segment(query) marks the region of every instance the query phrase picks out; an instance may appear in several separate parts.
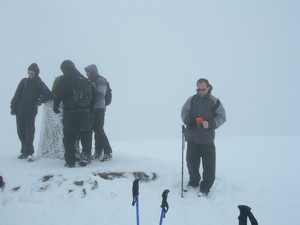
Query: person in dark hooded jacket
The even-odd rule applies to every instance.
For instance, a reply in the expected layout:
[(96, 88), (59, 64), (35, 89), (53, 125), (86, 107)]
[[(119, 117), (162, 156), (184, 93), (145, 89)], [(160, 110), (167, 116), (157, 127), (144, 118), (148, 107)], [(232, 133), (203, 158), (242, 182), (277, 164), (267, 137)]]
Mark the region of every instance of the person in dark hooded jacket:
[[(207, 79), (202, 78), (197, 81), (197, 93), (189, 98), (182, 107), (181, 115), (183, 123), (187, 125), (185, 133), (185, 138), (187, 142), (187, 153), (186, 158), (189, 175), (189, 181), (188, 186), (194, 187), (198, 187), (200, 181), (200, 189), (201, 195), (207, 195), (213, 185), (215, 178), (216, 156), (214, 140), (215, 138), (215, 129), (219, 128), (226, 120), (226, 115), (225, 110), (221, 102), (211, 94), (212, 87)], [(202, 159), (202, 179), (199, 171), (201, 159)]]
[(98, 70), (95, 64), (91, 64), (85, 68), (86, 74), (88, 78), (97, 89), (97, 100), (95, 105), (94, 112), (92, 118), (92, 122), (94, 134), (95, 144), (95, 152), (92, 159), (100, 159), (103, 151), (103, 154), (102, 161), (112, 160), (112, 149), (106, 134), (104, 130), (105, 114), (106, 109), (105, 94), (108, 87), (107, 82), (105, 78), (99, 75)]
[[(58, 80), (56, 85), (54, 98), (53, 105), (53, 110), (56, 114), (60, 113), (59, 107), (61, 102), (63, 103), (63, 134), (64, 132), (63, 142), (65, 150), (64, 158), (66, 163), (65, 166), (68, 167), (74, 167), (76, 162), (75, 151), (75, 144), (76, 140), (80, 139), (82, 147), (82, 155), (79, 164), (81, 166), (86, 166), (89, 162), (90, 164), (91, 154), (92, 134), (90, 113), (94, 106), (95, 102), (95, 97), (96, 93), (94, 92), (90, 82), (78, 71), (73, 62), (69, 60), (62, 61), (62, 63), (60, 68), (64, 75)], [(91, 98), (89, 103), (87, 106), (81, 107), (74, 103), (73, 98), (73, 93), (77, 78), (83, 79), (90, 87), (91, 93)]]
[(33, 144), (35, 132), (35, 118), (38, 112), (38, 105), (47, 101), (53, 97), (49, 89), (41, 79), (39, 75), (40, 70), (36, 63), (32, 63), (28, 68), (28, 78), (24, 78), (21, 80), (11, 101), (11, 115), (15, 115), (16, 117), (17, 130), (18, 136), (21, 142), (21, 153), (18, 158), (21, 159), (26, 159), (31, 162), (33, 159), (34, 148)]

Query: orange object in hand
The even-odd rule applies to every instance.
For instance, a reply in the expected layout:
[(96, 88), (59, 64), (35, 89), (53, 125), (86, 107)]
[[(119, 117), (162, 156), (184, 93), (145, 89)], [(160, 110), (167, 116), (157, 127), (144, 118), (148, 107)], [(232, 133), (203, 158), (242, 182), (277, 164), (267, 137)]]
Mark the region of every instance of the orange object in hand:
[(203, 118), (202, 117), (198, 117), (197, 116), (196, 121), (198, 125), (202, 124), (203, 120)]

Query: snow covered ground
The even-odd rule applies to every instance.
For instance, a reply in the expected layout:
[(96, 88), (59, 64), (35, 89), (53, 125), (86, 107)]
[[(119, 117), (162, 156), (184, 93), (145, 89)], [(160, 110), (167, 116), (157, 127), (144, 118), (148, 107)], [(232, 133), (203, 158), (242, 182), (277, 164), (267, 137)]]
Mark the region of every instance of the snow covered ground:
[[(238, 224), (239, 211), (237, 205), (244, 204), (250, 206), (259, 224), (266, 224), (279, 225), (285, 224), (294, 225), (300, 224), (299, 212), (300, 208), (299, 155), (300, 137), (265, 137), (220, 137), (216, 139), (217, 151), (217, 178), (209, 196), (205, 198), (200, 198), (192, 191), (184, 194), (184, 199), (180, 196), (181, 173), (181, 138), (169, 140), (157, 140), (122, 142), (112, 142), (114, 160), (107, 162), (93, 162), (85, 168), (64, 168), (64, 160), (38, 158), (32, 163), (17, 159), (19, 143), (13, 143), (12, 149), (1, 149), (0, 172), (6, 183), (6, 187), (0, 193), (0, 225), (56, 225), (60, 224), (69, 225), (81, 225), (108, 224), (113, 225), (128, 224), (136, 224), (136, 214), (135, 207), (131, 205), (132, 201), (132, 185), (134, 178), (131, 172), (142, 171), (148, 174), (157, 173), (157, 178), (148, 182), (140, 182), (139, 192), (140, 208), (140, 225), (159, 224), (160, 213), (161, 195), (165, 189), (169, 189), (168, 201), (170, 208), (162, 224), (179, 225), (192, 225), (196, 224), (217, 225), (229, 225)], [(97, 175), (104, 172), (126, 172), (125, 177), (108, 180), (102, 178)], [(184, 176), (184, 182), (188, 182), (188, 173), (185, 165)]]
[[(238, 205), (243, 204), (250, 206), (260, 225), (300, 225), (299, 148), (300, 144), (299, 121), (291, 115), (300, 115), (300, 106), (294, 103), (294, 96), (299, 96), (299, 46), (300, 32), (299, 0), (245, 0), (241, 1), (203, 0), (125, 0), (105, 1), (84, 0), (36, 1), (2, 0), (0, 4), (0, 26), (3, 31), (0, 38), (0, 60), (5, 78), (0, 84), (1, 118), (0, 174), (6, 182), (5, 189), (0, 190), (0, 225), (107, 225), (136, 224), (135, 209), (132, 205), (132, 183), (134, 179), (132, 172), (143, 171), (149, 174), (156, 173), (158, 177), (152, 181), (140, 183), (140, 225), (159, 224), (161, 195), (165, 189), (170, 189), (168, 200), (170, 207), (163, 224), (168, 225), (229, 225), (238, 224)], [(60, 65), (64, 59), (71, 59), (84, 75), (84, 67), (92, 63), (97, 64), (100, 73), (108, 79), (113, 88), (113, 100), (106, 117), (107, 130), (113, 149), (113, 160), (109, 162), (94, 162), (85, 168), (64, 168), (64, 160), (40, 158), (31, 163), (17, 159), (20, 147), (16, 132), (15, 118), (9, 115), (9, 104), (19, 82), (26, 74), (27, 67), (34, 62), (38, 63), (43, 81), (51, 88), (55, 77), (61, 74)], [(186, 99), (194, 93), (195, 83), (202, 76), (208, 78), (214, 87), (213, 94), (220, 98), (225, 107), (228, 119), (224, 127), (217, 131), (217, 177), (209, 198), (198, 198), (194, 192), (185, 193), (184, 198), (180, 197), (181, 168), (180, 110)], [(125, 177), (108, 180), (103, 179), (97, 175), (106, 172), (126, 172)], [(36, 120), (36, 143), (39, 139), (40, 119)], [(185, 164), (184, 181), (188, 183), (188, 174)], [(38, 117), (43, 117), (40, 109)]]

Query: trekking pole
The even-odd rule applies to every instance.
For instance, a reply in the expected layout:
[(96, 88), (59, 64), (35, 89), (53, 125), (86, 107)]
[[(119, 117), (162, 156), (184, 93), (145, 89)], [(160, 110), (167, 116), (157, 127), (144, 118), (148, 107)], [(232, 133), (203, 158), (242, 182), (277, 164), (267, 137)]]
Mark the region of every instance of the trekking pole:
[(164, 217), (165, 219), (165, 216), (169, 208), (169, 206), (167, 202), (167, 196), (169, 192), (170, 191), (166, 189), (162, 194), (162, 200), (161, 209), (162, 207), (161, 213), (159, 225), (162, 225), (163, 219)]
[(184, 193), (183, 184), (184, 168), (184, 157), (185, 141), (185, 127), (186, 126), (182, 125), (182, 156), (181, 171), (181, 196), (183, 199), (183, 191)]
[(247, 219), (248, 217), (251, 223), (251, 225), (258, 225), (258, 223), (256, 219), (250, 210), (251, 210), (251, 208), (245, 205), (239, 205), (238, 207), (240, 211), (240, 214), (238, 218), (239, 220), (239, 225), (247, 225)]
[(5, 183), (2, 176), (0, 176), (0, 189), (2, 189), (3, 191), (5, 184)]
[(133, 183), (132, 189), (132, 193), (133, 197), (132, 206), (136, 205), (136, 217), (137, 225), (139, 225), (139, 201), (138, 197), (139, 193), (139, 179), (135, 179)]

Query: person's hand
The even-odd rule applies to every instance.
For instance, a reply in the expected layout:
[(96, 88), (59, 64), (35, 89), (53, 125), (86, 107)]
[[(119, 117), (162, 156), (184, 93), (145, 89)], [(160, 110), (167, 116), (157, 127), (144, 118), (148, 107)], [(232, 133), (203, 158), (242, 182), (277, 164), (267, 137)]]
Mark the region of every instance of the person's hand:
[(14, 109), (11, 109), (10, 113), (11, 115), (15, 115), (16, 114)]
[(208, 121), (204, 121), (202, 122), (203, 128), (207, 129), (209, 126), (209, 125)]
[(40, 106), (42, 104), (42, 100), (40, 96), (37, 101), (37, 106)]
[(55, 114), (59, 114), (61, 112), (58, 108), (54, 107), (53, 110)]
[(196, 120), (198, 126), (200, 127), (203, 122), (203, 118), (201, 117), (197, 117)]

